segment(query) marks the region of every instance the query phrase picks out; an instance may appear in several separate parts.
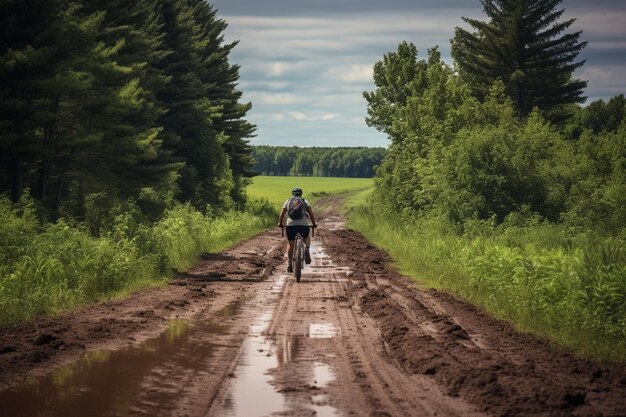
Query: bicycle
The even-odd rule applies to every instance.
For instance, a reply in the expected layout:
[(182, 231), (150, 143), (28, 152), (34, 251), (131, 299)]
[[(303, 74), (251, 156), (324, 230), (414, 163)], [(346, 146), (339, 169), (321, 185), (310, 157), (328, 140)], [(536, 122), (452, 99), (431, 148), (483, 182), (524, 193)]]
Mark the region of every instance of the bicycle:
[[(294, 268), (294, 273), (296, 280), (296, 282), (300, 282), (302, 270), (305, 263), (305, 245), (304, 240), (300, 233), (296, 233), (296, 234), (292, 256), (292, 264)], [(311, 230), (312, 237), (315, 237), (315, 227), (309, 226)], [(285, 237), (284, 236), (285, 226), (281, 226), (281, 236)]]

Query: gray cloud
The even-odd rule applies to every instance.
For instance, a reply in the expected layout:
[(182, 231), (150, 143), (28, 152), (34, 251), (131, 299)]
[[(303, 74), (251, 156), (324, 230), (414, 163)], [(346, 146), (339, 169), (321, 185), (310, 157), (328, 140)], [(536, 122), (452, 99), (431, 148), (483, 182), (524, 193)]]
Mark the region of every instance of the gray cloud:
[[(240, 40), (231, 55), (231, 62), (241, 65), (240, 89), (244, 92), (244, 100), (252, 100), (253, 108), (249, 115), (250, 121), (258, 125), (258, 136), (252, 143), (293, 145), (300, 143), (313, 146), (385, 146), (388, 142), (384, 135), (365, 125), (366, 104), (361, 92), (375, 89), (371, 77), (371, 68), (385, 53), (395, 50), (401, 41), (406, 40), (415, 43), (423, 58), (428, 48), (438, 45), (445, 61), (451, 63), (449, 42), (456, 26), (464, 26), (461, 16), (484, 19), (479, 0), (320, 0), (299, 1), (289, 0), (218, 0), (212, 2), (229, 25), (226, 34), (227, 41)], [(593, 2), (578, 0), (566, 0), (561, 4), (566, 9), (565, 18), (578, 18), (571, 30), (583, 30), (582, 38), (590, 43), (579, 57), (588, 61), (576, 76), (589, 81), (587, 93), (590, 99), (607, 98), (626, 91), (626, 29), (622, 23), (626, 18), (626, 2), (602, 0)]]

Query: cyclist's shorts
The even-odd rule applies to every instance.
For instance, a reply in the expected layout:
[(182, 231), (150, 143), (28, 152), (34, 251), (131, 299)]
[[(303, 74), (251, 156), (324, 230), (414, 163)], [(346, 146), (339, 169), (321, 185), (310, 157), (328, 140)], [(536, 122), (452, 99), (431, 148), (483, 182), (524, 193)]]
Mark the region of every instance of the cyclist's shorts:
[(294, 241), (298, 232), (305, 240), (308, 237), (309, 233), (309, 226), (287, 226), (286, 229), (287, 236), (289, 241)]

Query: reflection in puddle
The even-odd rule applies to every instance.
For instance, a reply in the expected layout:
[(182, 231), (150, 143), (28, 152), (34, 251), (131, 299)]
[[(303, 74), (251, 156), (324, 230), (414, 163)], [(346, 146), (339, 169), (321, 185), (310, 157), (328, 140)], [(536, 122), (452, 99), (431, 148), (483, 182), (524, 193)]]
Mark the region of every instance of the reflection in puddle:
[(271, 384), (272, 377), (268, 374), (268, 370), (276, 367), (276, 357), (269, 353), (271, 348), (271, 341), (263, 337), (249, 338), (244, 342), (241, 361), (234, 373), (235, 380), (232, 385), (232, 389), (225, 405), (226, 410), (221, 410), (217, 415), (244, 417), (263, 416), (285, 409), (285, 400), (283, 395), (277, 392)]
[(315, 416), (318, 417), (335, 416), (339, 415), (338, 410), (328, 404), (327, 397), (326, 395), (313, 395), (312, 398), (312, 408), (315, 412)]
[(326, 364), (319, 362), (315, 362), (313, 366), (313, 385), (319, 388), (323, 388), (327, 386), (331, 382), (335, 379), (334, 375), (331, 368)]
[[(210, 357), (214, 348), (211, 342), (217, 334), (227, 334), (227, 325), (223, 320), (237, 314), (241, 308), (242, 300), (229, 305), (218, 313), (221, 323), (199, 322), (195, 323), (179, 319), (170, 321), (167, 328), (159, 337), (146, 341), (143, 345), (114, 351), (96, 351), (86, 354), (81, 360), (58, 369), (50, 374), (39, 377), (29, 377), (24, 383), (0, 392), (0, 416), (22, 417), (47, 416), (127, 416), (136, 405), (143, 392), (142, 382), (150, 378), (158, 378), (158, 373), (163, 371), (162, 367), (166, 365), (181, 373), (196, 369), (198, 357)], [(172, 404), (176, 397), (176, 392), (165, 393), (160, 396), (161, 404), (153, 404), (154, 415), (167, 409), (167, 404)]]
[(308, 330), (308, 336), (311, 338), (331, 338), (337, 336), (339, 330), (331, 323), (310, 323)]

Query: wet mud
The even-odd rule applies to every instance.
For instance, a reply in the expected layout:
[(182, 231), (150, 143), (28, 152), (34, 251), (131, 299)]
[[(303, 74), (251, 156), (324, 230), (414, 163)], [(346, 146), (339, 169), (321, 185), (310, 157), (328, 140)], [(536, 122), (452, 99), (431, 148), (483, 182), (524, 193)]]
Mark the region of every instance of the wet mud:
[(95, 305), (55, 318), (46, 318), (0, 330), (0, 416), (351, 416), (626, 416), (626, 367), (578, 358), (539, 339), (516, 332), (511, 326), (493, 319), (480, 310), (448, 294), (420, 288), (389, 266), (389, 257), (357, 233), (345, 229), (341, 218), (332, 216), (339, 201), (328, 198), (312, 251), (313, 263), (305, 267), (300, 284), (286, 272), (285, 243), (275, 229), (222, 253), (205, 255), (198, 265), (166, 286), (140, 292), (127, 299)]

